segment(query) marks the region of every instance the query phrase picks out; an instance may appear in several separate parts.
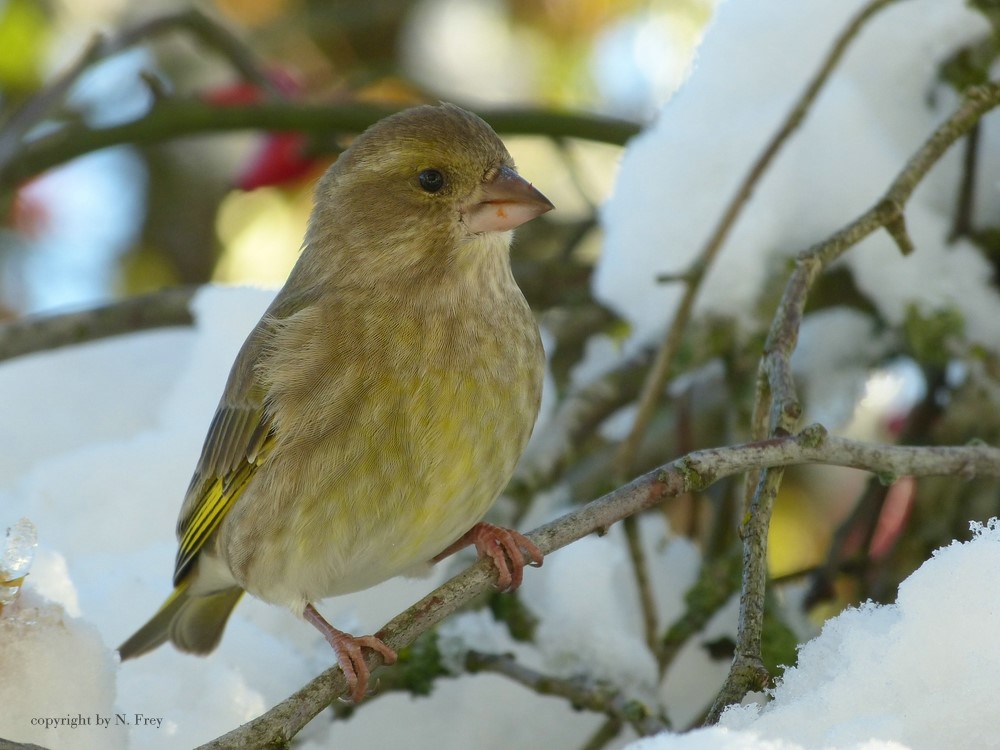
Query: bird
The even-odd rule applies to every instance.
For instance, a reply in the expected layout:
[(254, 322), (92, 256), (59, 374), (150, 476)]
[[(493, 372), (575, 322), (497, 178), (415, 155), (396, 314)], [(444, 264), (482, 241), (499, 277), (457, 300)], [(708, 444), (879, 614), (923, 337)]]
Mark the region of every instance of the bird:
[(365, 697), (370, 676), (364, 649), (375, 650), (387, 664), (396, 661), (396, 652), (375, 635), (355, 636), (334, 628), (314, 606), (321, 599), (362, 590), (470, 545), (496, 565), (498, 590), (513, 590), (522, 582), (524, 566), (542, 564), (541, 550), (521, 533), (482, 521), (508, 482), (532, 432), (540, 404), (545, 361), (538, 325), (510, 269), (512, 230), (555, 206), (518, 172), (504, 143), (484, 119), (451, 103), (412, 107), (384, 118), (356, 137), (319, 180), (301, 252), (285, 283), (245, 341), (234, 362), (179, 513), (173, 591), (153, 617), (117, 649), (123, 662), (170, 642), (181, 651), (204, 655), (217, 647), (230, 614), (244, 593), (287, 609), (315, 627), (332, 647), (355, 704)]

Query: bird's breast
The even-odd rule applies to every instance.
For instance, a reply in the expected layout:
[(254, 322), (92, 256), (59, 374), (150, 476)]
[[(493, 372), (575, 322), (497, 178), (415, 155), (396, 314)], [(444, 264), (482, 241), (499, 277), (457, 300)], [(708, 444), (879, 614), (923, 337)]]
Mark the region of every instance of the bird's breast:
[[(384, 308), (374, 304), (347, 316), (312, 320), (313, 336), (299, 336), (299, 348), (274, 347), (285, 360), (282, 380), (272, 381), (269, 397), (279, 442), (232, 521), (242, 516), (248, 533), (228, 533), (229, 544), (241, 548), (245, 566), (270, 569), (271, 592), (295, 590), (308, 601), (364, 588), (432, 558), (481, 519), (509, 479), (529, 437), (538, 409), (544, 365), (537, 327), (517, 288), (515, 297), (467, 307)], [(335, 345), (323, 351), (314, 347), (324, 326)], [(289, 363), (301, 368), (297, 376), (289, 376)], [(234, 573), (243, 580), (268, 578)], [(274, 600), (263, 588), (252, 593)], [(270, 524), (267, 535), (258, 527)]]

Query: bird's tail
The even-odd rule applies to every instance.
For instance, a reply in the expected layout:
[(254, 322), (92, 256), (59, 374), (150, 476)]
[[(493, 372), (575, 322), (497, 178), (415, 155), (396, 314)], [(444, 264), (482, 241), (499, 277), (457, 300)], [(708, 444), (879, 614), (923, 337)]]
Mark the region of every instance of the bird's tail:
[(243, 593), (240, 587), (232, 587), (205, 595), (194, 596), (188, 593), (189, 579), (179, 584), (152, 618), (117, 649), (122, 661), (142, 655), (158, 647), (169, 640), (182, 651), (198, 654), (206, 654), (214, 649), (221, 638), (226, 622)]

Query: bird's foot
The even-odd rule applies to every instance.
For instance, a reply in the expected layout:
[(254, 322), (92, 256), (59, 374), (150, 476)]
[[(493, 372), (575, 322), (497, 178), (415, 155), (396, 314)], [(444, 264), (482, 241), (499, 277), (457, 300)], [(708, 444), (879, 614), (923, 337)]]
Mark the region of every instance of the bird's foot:
[(359, 703), (365, 696), (370, 675), (370, 671), (364, 659), (363, 649), (367, 648), (377, 652), (382, 656), (387, 665), (396, 662), (397, 654), (381, 640), (374, 636), (357, 637), (339, 630), (330, 625), (311, 604), (307, 604), (303, 613), (304, 618), (320, 631), (334, 650), (351, 692), (350, 697), (353, 703)]
[(519, 587), (523, 579), (523, 569), (526, 565), (541, 566), (543, 562), (543, 555), (536, 545), (525, 536), (516, 531), (486, 523), (478, 523), (440, 554), (434, 558), (435, 562), (470, 544), (475, 545), (479, 558), (488, 557), (494, 562), (498, 572), (496, 587), (501, 591), (513, 591)]

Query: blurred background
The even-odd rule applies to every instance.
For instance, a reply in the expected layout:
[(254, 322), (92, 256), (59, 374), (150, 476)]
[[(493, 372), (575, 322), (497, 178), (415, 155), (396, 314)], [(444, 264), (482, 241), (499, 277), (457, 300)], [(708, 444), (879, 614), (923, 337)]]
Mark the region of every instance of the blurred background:
[[(611, 115), (639, 123), (649, 120), (682, 81), (700, 32), (711, 11), (712, 0), (217, 0), (196, 6), (234, 33), (257, 56), (260, 67), (286, 96), (313, 103), (364, 101), (402, 104), (445, 99), (473, 108), (530, 105)], [(310, 205), (312, 183), (333, 158), (329, 149), (302, 136), (231, 133), (143, 147), (121, 146), (86, 155), (22, 184), (14, 196), (4, 196), (0, 238), (0, 318), (77, 306), (179, 284), (213, 281), (280, 286), (297, 254)], [(242, 81), (229, 62), (181, 27), (104, 59), (73, 83), (60, 116), (103, 127), (133, 120), (147, 111), (158, 94), (200, 98), (219, 105), (259, 102), (261, 89)], [(140, 4), (119, 0), (0, 0), (0, 116), (7, 118), (46, 83), (75, 64), (96, 31), (113, 33), (192, 6), (183, 0), (160, 0)], [(550, 236), (540, 253), (565, 252), (582, 264), (581, 285), (596, 250), (594, 210), (611, 188), (619, 148), (586, 142), (520, 137), (506, 139), (523, 173), (538, 184), (561, 209), (539, 231)]]
[[(164, 288), (216, 282), (280, 286), (297, 256), (312, 199), (312, 185), (353, 131), (308, 135), (244, 131), (173, 138), (100, 150), (18, 181), (3, 173), (20, 148), (43, 139), (55, 123), (107, 129), (142, 118), (159, 98), (219, 108), (263, 102), (267, 88), (241, 74), (187, 11), (194, 7), (228, 33), (281, 96), (305, 104), (401, 106), (443, 99), (483, 112), (528, 111), (514, 136), (499, 128), (523, 175), (537, 185), (559, 208), (519, 230), (513, 253), (514, 272), (549, 338), (552, 433), (566, 426), (567, 455), (542, 479), (520, 476), (508, 490), (520, 510), (554, 489), (579, 503), (598, 496), (635, 474), (693, 450), (747, 440), (757, 366), (771, 317), (787, 278), (790, 254), (830, 232), (805, 230), (794, 207), (826, 202), (844, 174), (871, 174), (870, 163), (848, 167), (827, 144), (875, 139), (881, 157), (899, 147), (895, 171), (916, 146), (883, 138), (882, 127), (895, 116), (922, 140), (931, 129), (931, 103), (940, 99), (937, 116), (953, 107), (945, 94), (986, 79), (1000, 52), (996, 28), (969, 44), (928, 21), (922, 32), (946, 48), (941, 59), (921, 54), (931, 71), (906, 63), (895, 42), (874, 41), (857, 78), (832, 90), (850, 107), (811, 121), (819, 134), (787, 181), (789, 192), (758, 213), (775, 236), (739, 246), (730, 267), (733, 290), (751, 270), (765, 276), (749, 313), (696, 315), (686, 328), (666, 393), (628, 472), (615, 468), (616, 454), (635, 414), (635, 402), (649, 370), (649, 339), (628, 350), (629, 325), (595, 300), (591, 278), (603, 244), (597, 216), (613, 188), (624, 141), (653, 119), (685, 78), (715, 0), (217, 0), (196, 5), (165, 0), (0, 0), (0, 319), (83, 307)], [(928, 445), (1000, 440), (1000, 356), (966, 333), (957, 307), (909, 308), (902, 323), (881, 313), (875, 294), (842, 264), (823, 276), (810, 301), (795, 364), (810, 415), (837, 432), (876, 441)], [(849, 602), (894, 599), (897, 583), (942, 544), (968, 535), (968, 520), (997, 514), (997, 482), (875, 477), (849, 470), (810, 466), (788, 472), (771, 527), (770, 570), (816, 625)], [(749, 136), (753, 124), (770, 134), (780, 120), (761, 104), (786, 95), (760, 69), (811, 74), (814, 63), (788, 58), (769, 30), (792, 11), (772, 2), (769, 16), (731, 24), (732, 44), (759, 32), (735, 77), (732, 58), (721, 55), (717, 114), (695, 118), (664, 150), (690, 159), (689, 171), (669, 174), (679, 199), (671, 203), (647, 180), (633, 179), (631, 198), (651, 193), (653, 209), (630, 206), (635, 221), (660, 213), (696, 233), (694, 198), (723, 198), (731, 192), (719, 176), (744, 168), (726, 154), (757, 155), (765, 140)], [(734, 478), (665, 507), (671, 531), (698, 541), (706, 580), (720, 579), (719, 594), (700, 614), (714, 615), (739, 587), (742, 478)], [(963, 238), (991, 264), (964, 267), (975, 282), (1000, 267), (994, 215), (975, 225), (964, 216), (961, 183), (974, 183), (976, 159), (991, 160), (996, 147), (976, 150), (974, 136), (954, 152), (957, 178), (946, 177), (935, 232), (954, 214), (954, 232), (939, 239), (941, 266), (925, 266), (918, 284), (959, 266), (953, 240)], [(621, 125), (617, 138), (531, 135), (540, 114), (571, 113)], [(795, 634), (775, 617), (765, 648), (769, 666), (795, 661), (795, 641), (809, 628), (797, 622)], [(657, 258), (632, 265), (645, 284), (680, 243), (656, 225), (652, 241), (630, 243)], [(885, 25), (910, 40), (926, 11), (965, 4), (913, 0), (892, 6), (912, 16)], [(142, 39), (80, 66), (95, 32)], [(841, 24), (809, 20), (818, 42), (798, 42), (816, 57), (826, 50)], [(720, 638), (703, 646), (717, 664), (729, 663), (732, 641)], [(652, 295), (626, 290), (636, 305), (661, 311)], [(991, 306), (983, 305), (978, 325), (992, 331)], [(980, 198), (989, 199), (996, 179), (984, 175)], [(875, 82), (869, 102), (856, 82)], [(822, 3), (842, 15), (854, 4)], [(732, 116), (734, 101), (753, 117)], [(870, 106), (872, 119), (851, 119)], [(159, 374), (127, 372), (136, 381)], [(929, 258), (927, 236), (917, 258)]]

